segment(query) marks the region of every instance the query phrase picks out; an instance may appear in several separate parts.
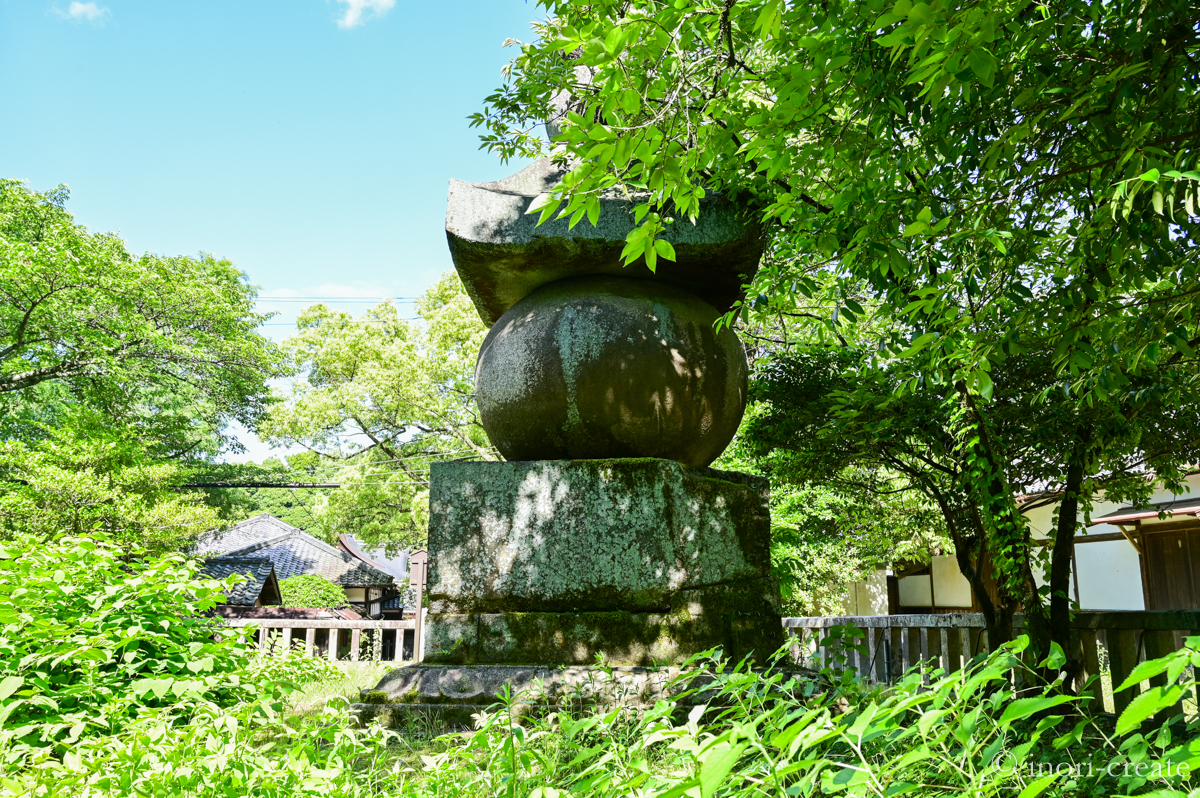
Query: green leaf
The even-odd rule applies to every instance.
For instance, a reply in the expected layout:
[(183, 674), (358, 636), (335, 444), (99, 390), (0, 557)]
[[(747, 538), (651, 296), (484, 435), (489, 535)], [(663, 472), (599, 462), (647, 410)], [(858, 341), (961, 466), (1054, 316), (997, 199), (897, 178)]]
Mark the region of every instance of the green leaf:
[(1069, 696), (1058, 695), (1041, 697), (1017, 699), (1008, 704), (1001, 716), (999, 723), (1001, 727), (1008, 726), (1017, 721), (1050, 708), (1071, 702), (1073, 698)]
[(929, 749), (926, 745), (923, 744), (910, 750), (893, 766), (895, 771), (899, 771), (909, 765), (929, 759), (933, 756)]
[(1036, 798), (1044, 792), (1057, 778), (1057, 774), (1053, 774), (1037, 779), (1029, 784), (1019, 793), (1018, 798)]
[(972, 49), (968, 57), (968, 61), (972, 70), (982, 83), (989, 88), (994, 85), (994, 75), (997, 65), (995, 58), (983, 46)]
[(655, 249), (658, 255), (669, 261), (675, 262), (676, 258), (675, 251), (671, 243), (662, 238), (655, 241)]
[(1138, 176), (1140, 179), (1147, 182), (1157, 182), (1160, 177), (1160, 173), (1157, 168), (1153, 168)]
[(745, 744), (734, 746), (727, 742), (723, 742), (715, 745), (708, 750), (702, 758), (699, 776), (699, 782), (702, 798), (710, 798), (723, 783), (746, 748)]
[(5, 700), (24, 684), (24, 677), (16, 676), (10, 676), (0, 681), (0, 700)]
[(836, 792), (850, 788), (869, 781), (869, 771), (863, 768), (852, 766), (842, 765), (841, 769), (835, 772), (827, 772), (823, 774), (822, 787), (825, 792)]
[(927, 333), (920, 336), (912, 343), (910, 347), (900, 354), (899, 357), (904, 358), (909, 357), (921, 351), (937, 337), (936, 333)]
[(1060, 644), (1056, 642), (1051, 642), (1051, 653), (1041, 663), (1042, 667), (1056, 670), (1062, 667), (1066, 661), (1066, 656)]
[(1137, 728), (1144, 721), (1160, 711), (1173, 706), (1179, 702), (1186, 690), (1180, 685), (1171, 686), (1156, 686), (1134, 698), (1122, 713), (1116, 727), (1116, 734), (1125, 734)]
[(765, 39), (772, 35), (778, 37), (781, 27), (784, 0), (769, 0), (765, 4), (755, 25), (755, 31), (761, 38)]
[(1165, 672), (1170, 668), (1171, 664), (1177, 657), (1173, 655), (1152, 660), (1148, 660), (1138, 664), (1113, 692), (1120, 692), (1149, 679)]
[(977, 372), (977, 382), (979, 394), (984, 400), (991, 401), (993, 394), (993, 383), (989, 375), (983, 371)]

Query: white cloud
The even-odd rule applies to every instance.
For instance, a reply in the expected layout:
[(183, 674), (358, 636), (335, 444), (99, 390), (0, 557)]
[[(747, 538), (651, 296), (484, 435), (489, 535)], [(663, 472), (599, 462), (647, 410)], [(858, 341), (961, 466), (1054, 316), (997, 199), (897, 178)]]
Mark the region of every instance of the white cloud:
[(111, 13), (110, 9), (100, 6), (94, 2), (80, 2), (76, 1), (70, 3), (66, 11), (57, 8), (53, 10), (62, 18), (78, 22), (85, 21), (96, 23), (102, 23)]
[(395, 6), (395, 0), (335, 0), (346, 7), (337, 23), (340, 28), (347, 29), (356, 27), (363, 24), (368, 19), (372, 17), (383, 16)]

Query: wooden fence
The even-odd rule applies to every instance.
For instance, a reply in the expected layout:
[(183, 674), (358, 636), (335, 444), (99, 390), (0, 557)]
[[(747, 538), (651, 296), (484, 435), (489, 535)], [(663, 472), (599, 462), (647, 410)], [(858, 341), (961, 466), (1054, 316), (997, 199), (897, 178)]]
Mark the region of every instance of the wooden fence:
[(290, 619), (268, 618), (240, 618), (226, 620), (224, 625), (232, 627), (258, 627), (257, 638), (260, 650), (286, 655), (294, 651), (311, 656), (321, 655), (333, 661), (349, 661), (373, 660), (398, 661), (404, 660), (406, 630), (414, 631), (410, 659), (420, 659), (420, 643), (416, 619), (394, 620)]
[[(960, 670), (973, 656), (991, 651), (982, 613), (950, 613), (876, 616), (783, 618), (785, 633), (789, 635), (794, 660), (812, 667), (853, 668), (868, 681), (879, 683), (894, 682), (910, 668)], [(1084, 680), (1098, 674), (1097, 698), (1103, 698), (1111, 711), (1120, 712), (1142, 690), (1141, 686), (1114, 694), (1111, 687), (1120, 685), (1140, 661), (1157, 658), (1182, 648), (1184, 638), (1200, 634), (1200, 611), (1085, 611), (1072, 614), (1072, 644), (1082, 656)], [(866, 635), (849, 640), (834, 627), (856, 627)], [(1018, 635), (1024, 628), (1023, 618), (1018, 614), (1013, 626)], [(1150, 687), (1165, 684), (1166, 676), (1150, 680)]]

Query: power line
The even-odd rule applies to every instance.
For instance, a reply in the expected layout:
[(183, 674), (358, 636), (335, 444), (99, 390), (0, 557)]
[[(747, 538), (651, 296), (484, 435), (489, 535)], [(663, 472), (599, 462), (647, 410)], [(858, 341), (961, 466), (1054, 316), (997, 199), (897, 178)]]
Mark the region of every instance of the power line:
[[(368, 324), (386, 324), (397, 320), (370, 320), (355, 319), (347, 321), (339, 321), (338, 325), (355, 324), (365, 325)], [(297, 327), (297, 322), (265, 322), (259, 326), (282, 326)], [(403, 317), (398, 320), (403, 321), (414, 321), (423, 320), (422, 317)]]
[(401, 296), (385, 297), (364, 297), (356, 296), (352, 297), (336, 296), (312, 296), (296, 295), (298, 296), (274, 297), (257, 296), (255, 301), (272, 302), (330, 301), (347, 302), (379, 302), (383, 301), (412, 302), (418, 301), (420, 297), (405, 297)]
[[(186, 489), (223, 489), (246, 488), (319, 489), (335, 489), (351, 486), (393, 485), (402, 484), (397, 482), (366, 482), (348, 481), (346, 482), (322, 483), (269, 483), (265, 482), (211, 483), (198, 482), (184, 483), (180, 487)], [(414, 480), (405, 480), (409, 484), (431, 485), (430, 481)]]
[[(408, 472), (402, 470), (376, 469), (376, 465), (440, 457), (458, 454), (478, 454), (477, 450), (471, 449), (448, 451), (375, 461), (368, 461), (362, 464), (368, 467), (351, 479), (335, 482), (273, 482), (258, 480), (204, 482), (200, 481), (186, 483), (181, 487), (190, 488), (278, 488), (296, 489), (311, 488), (330, 489), (353, 485), (392, 485), (405, 483), (416, 484), (431, 484), (427, 481), (408, 478)], [(402, 478), (398, 480), (376, 481), (367, 481), (384, 475), (393, 475)], [(429, 475), (429, 468), (416, 468), (409, 471), (418, 475)], [(354, 463), (346, 463), (338, 466), (331, 463), (329, 467), (356, 467)], [(477, 462), (487, 462), (483, 460), (466, 460), (466, 458), (456, 458), (460, 461)], [(490, 453), (497, 451), (493, 446), (483, 451)]]
[[(376, 465), (385, 463), (406, 461), (416, 459), (421, 459), (426, 457), (445, 456), (460, 454), (470, 454), (479, 453), (481, 450), (473, 449), (464, 449), (445, 452), (436, 452), (389, 459), (368, 461), (367, 465)], [(482, 450), (484, 453), (492, 453), (497, 451), (495, 447), (488, 447)]]
[(248, 481), (235, 483), (219, 482), (212, 483), (206, 482), (191, 482), (182, 484), (180, 488), (191, 489), (258, 488), (318, 489), (338, 488), (343, 483), (279, 483)]

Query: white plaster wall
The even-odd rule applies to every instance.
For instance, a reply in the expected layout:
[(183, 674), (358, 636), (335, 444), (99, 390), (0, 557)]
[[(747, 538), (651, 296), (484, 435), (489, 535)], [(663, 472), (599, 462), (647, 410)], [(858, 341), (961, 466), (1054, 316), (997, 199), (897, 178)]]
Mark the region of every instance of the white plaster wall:
[[(1126, 541), (1087, 542), (1088, 535), (1120, 534), (1121, 530), (1115, 525), (1099, 524), (1087, 528), (1088, 534), (1076, 536), (1075, 560), (1079, 570), (1079, 600), (1082, 609), (1143, 610), (1144, 605), (1139, 556), (1132, 545)], [(1024, 515), (1029, 519), (1032, 536), (1036, 539), (1046, 539), (1053, 527), (1053, 520), (1057, 504), (1031, 510)], [(1151, 498), (1151, 503), (1190, 498), (1200, 495), (1200, 473), (1186, 478), (1185, 484), (1191, 492), (1178, 495), (1162, 489), (1156, 491)], [(1101, 496), (1094, 501), (1091, 517), (1096, 518), (1113, 512), (1126, 505), (1108, 500)], [(1038, 584), (1045, 584), (1041, 569), (1035, 568), (1035, 577)], [(1159, 523), (1157, 519), (1148, 519), (1143, 524)], [(1074, 596), (1074, 581), (1072, 581), (1070, 594)]]
[(1078, 576), (1080, 607), (1086, 610), (1144, 610), (1139, 557), (1132, 544), (1125, 540), (1076, 544), (1075, 555), (1079, 570)]
[(856, 581), (850, 584), (843, 599), (842, 605), (844, 613), (849, 616), (863, 616), (886, 615), (888, 611), (886, 571), (878, 568), (872, 575), (865, 580)]
[(929, 575), (901, 577), (898, 581), (900, 605), (907, 607), (930, 607), (932, 602), (931, 583)]
[(841, 609), (840, 614), (846, 616), (853, 616), (857, 615), (857, 595), (856, 588), (859, 583), (855, 582), (848, 585), (841, 601)]
[(365, 601), (365, 588), (344, 588), (347, 600), (352, 602), (361, 603)]
[[(1080, 607), (1086, 610), (1144, 610), (1139, 556), (1127, 540), (1088, 543), (1086, 535), (1078, 535), (1075, 556), (1079, 571), (1078, 579)], [(934, 557), (933, 575), (938, 607), (971, 606), (970, 582), (959, 571), (955, 557)], [(843, 604), (847, 615), (874, 615), (887, 613), (886, 574), (881, 569), (872, 579), (852, 584), (847, 591)], [(931, 606), (930, 576), (913, 576), (899, 579), (899, 601), (904, 606)], [(1053, 529), (1056, 504), (1025, 512), (1034, 540), (1046, 540)], [(1157, 503), (1179, 498), (1193, 498), (1200, 494), (1200, 474), (1188, 477), (1185, 483), (1191, 492), (1177, 496), (1166, 490), (1156, 491), (1151, 501)], [(1095, 502), (1090, 514), (1094, 518), (1116, 511), (1123, 505), (1100, 497)], [(1087, 528), (1091, 535), (1121, 533), (1119, 528), (1107, 523)], [(1038, 584), (1045, 584), (1040, 569), (1035, 567), (1035, 577)], [(1074, 574), (1070, 593), (1074, 597)], [(1153, 518), (1143, 524), (1158, 523)]]
[(1032, 539), (1043, 540), (1048, 538), (1053, 528), (1053, 515), (1057, 505), (1042, 506), (1028, 511), (1024, 514), (1030, 526)]
[(956, 558), (952, 556), (935, 556), (932, 561), (932, 570), (934, 589), (934, 598), (937, 607), (968, 608), (972, 607), (972, 593), (970, 583), (960, 570)]

